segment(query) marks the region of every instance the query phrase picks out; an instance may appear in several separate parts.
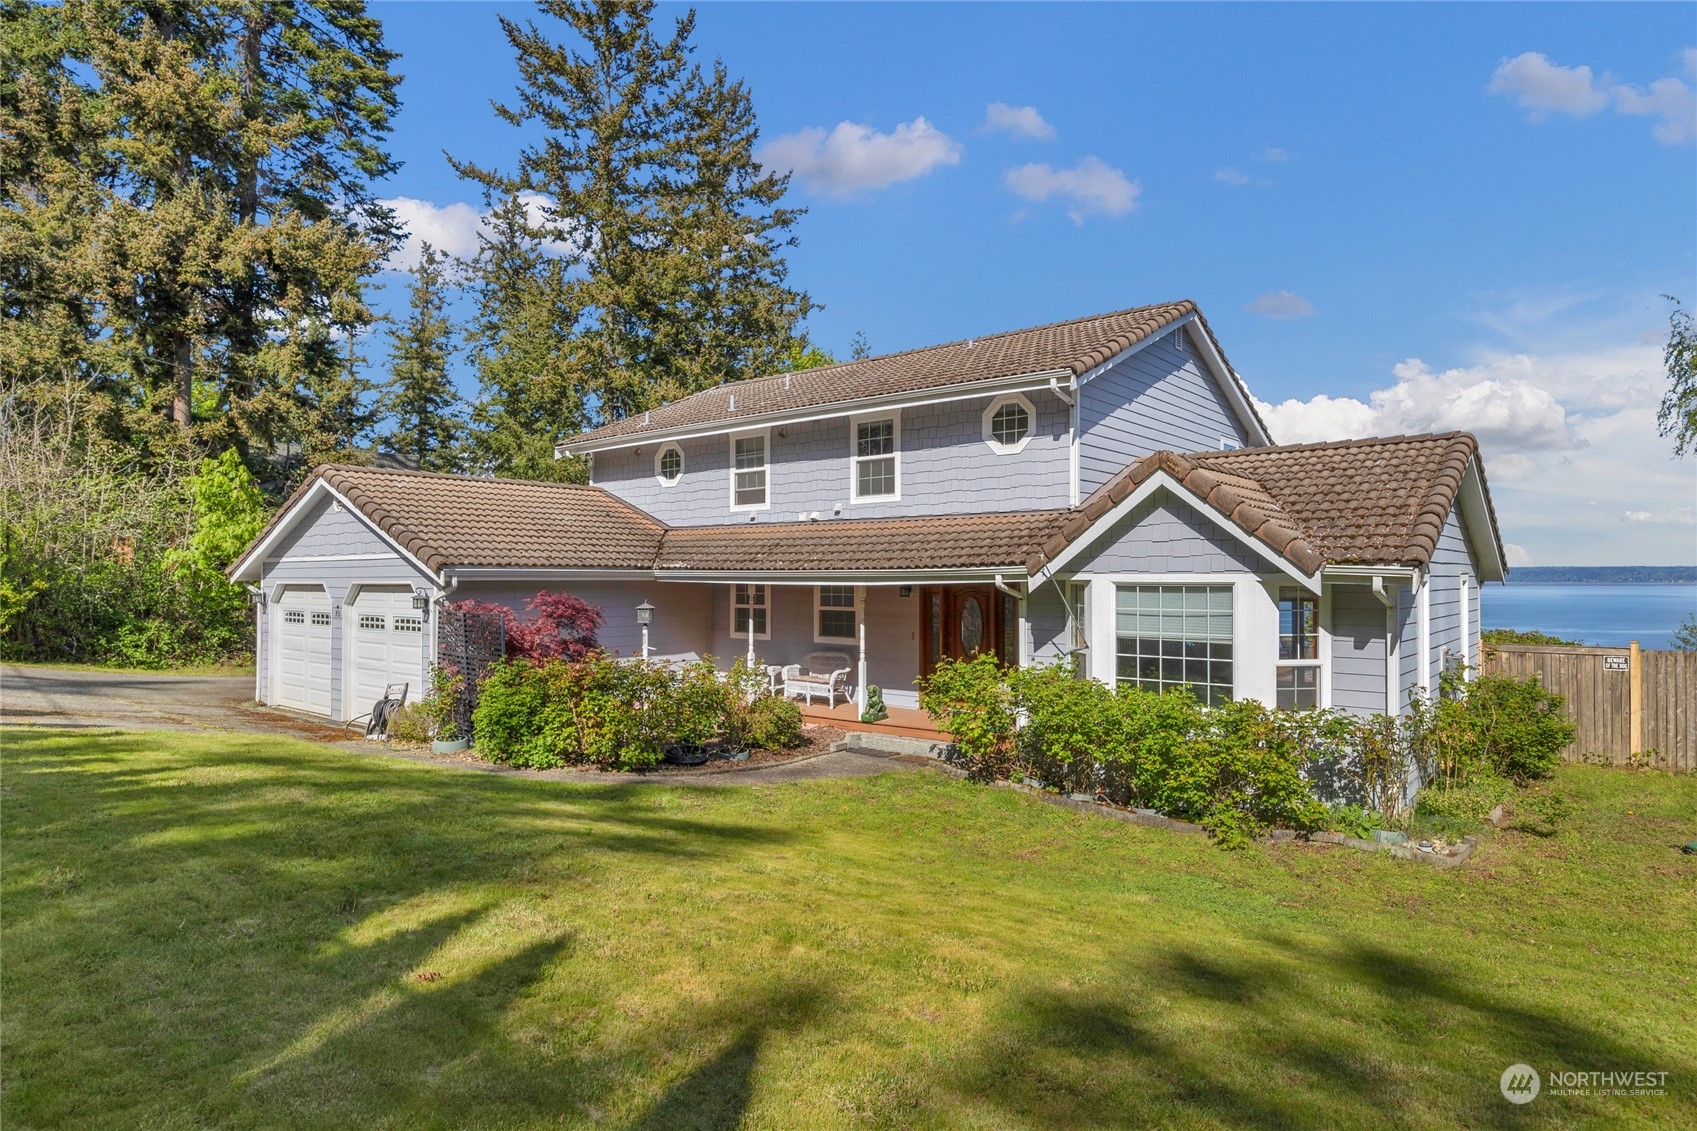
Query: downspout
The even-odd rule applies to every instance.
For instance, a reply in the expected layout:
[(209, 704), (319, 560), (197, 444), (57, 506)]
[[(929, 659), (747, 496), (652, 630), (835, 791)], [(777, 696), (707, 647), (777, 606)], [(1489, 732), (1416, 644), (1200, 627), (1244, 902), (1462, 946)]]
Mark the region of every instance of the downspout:
[(1372, 592), (1379, 602), (1388, 609), (1392, 607), (1394, 603), (1393, 598), (1386, 592), (1383, 575), (1373, 575), (1372, 580)]
[[(1050, 376), (1049, 383), (1051, 392), (1064, 403), (1070, 407), (1075, 405), (1075, 397), (1069, 392), (1063, 391), (1060, 385), (1058, 376)], [(1071, 380), (1076, 381), (1076, 377)]]
[(1018, 600), (1024, 600), (1026, 596), (1024, 592), (1012, 588), (1004, 582), (1002, 574), (997, 573), (994, 578), (993, 584), (1000, 591)]

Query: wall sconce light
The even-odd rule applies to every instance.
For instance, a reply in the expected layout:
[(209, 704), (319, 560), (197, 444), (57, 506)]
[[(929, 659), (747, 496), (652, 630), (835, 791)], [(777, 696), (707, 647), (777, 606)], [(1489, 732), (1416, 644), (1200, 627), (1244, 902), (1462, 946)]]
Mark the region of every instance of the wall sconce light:
[(426, 590), (420, 587), (414, 589), (413, 595), (411, 599), (411, 606), (414, 610), (423, 611), (427, 609), (429, 604), (429, 596)]
[(904, 585), (899, 587), (899, 596), (905, 598), (911, 597), (913, 593), (913, 587), (910, 585)]

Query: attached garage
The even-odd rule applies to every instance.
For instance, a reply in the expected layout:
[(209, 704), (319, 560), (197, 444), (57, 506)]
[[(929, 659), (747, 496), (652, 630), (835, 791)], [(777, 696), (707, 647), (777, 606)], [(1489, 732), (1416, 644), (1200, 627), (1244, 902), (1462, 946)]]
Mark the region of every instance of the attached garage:
[(283, 585), (272, 607), (273, 671), (272, 703), (317, 714), (329, 714), (333, 700), (332, 687), (333, 626), (330, 597), (322, 585)]
[(411, 586), (367, 585), (351, 589), (345, 612), (349, 650), (347, 661), (349, 698), (344, 707), (344, 718), (367, 714), (389, 685), (406, 685), (406, 702), (416, 703), (423, 695), (425, 622), (423, 610), (414, 609), (414, 592)]

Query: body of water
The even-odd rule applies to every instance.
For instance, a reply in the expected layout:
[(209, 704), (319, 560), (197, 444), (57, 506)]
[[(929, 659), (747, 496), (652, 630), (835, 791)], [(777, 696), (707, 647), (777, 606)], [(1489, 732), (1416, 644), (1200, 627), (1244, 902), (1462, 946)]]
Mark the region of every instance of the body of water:
[(1594, 645), (1624, 646), (1636, 638), (1645, 649), (1673, 648), (1673, 635), (1684, 619), (1697, 611), (1697, 584), (1612, 583), (1513, 584), (1490, 584), (1481, 588), (1481, 622), (1484, 629), (1501, 628), (1541, 632)]

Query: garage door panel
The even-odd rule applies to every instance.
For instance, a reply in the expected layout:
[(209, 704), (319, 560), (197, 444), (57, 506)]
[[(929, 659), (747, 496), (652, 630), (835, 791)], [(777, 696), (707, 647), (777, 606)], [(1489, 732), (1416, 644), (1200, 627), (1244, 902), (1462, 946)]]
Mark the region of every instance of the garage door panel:
[(388, 685), (407, 684), (407, 702), (416, 702), (421, 698), (425, 632), (424, 611), (413, 609), (413, 589), (401, 586), (370, 586), (361, 588), (347, 611), (347, 622), (351, 627), (349, 667), (350, 715), (364, 715), (383, 695)]
[(331, 701), (332, 628), (329, 597), (322, 587), (287, 586), (276, 603), (274, 614), (276, 673), (274, 683), (274, 701), (279, 705), (322, 715), (330, 715)]

